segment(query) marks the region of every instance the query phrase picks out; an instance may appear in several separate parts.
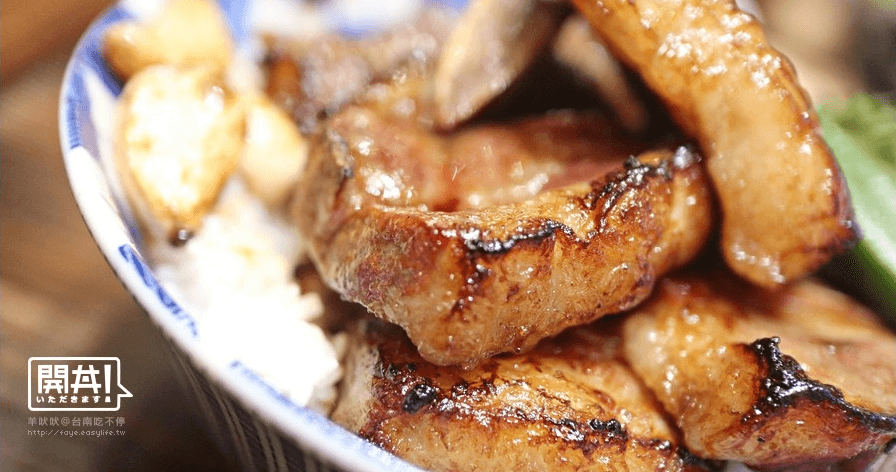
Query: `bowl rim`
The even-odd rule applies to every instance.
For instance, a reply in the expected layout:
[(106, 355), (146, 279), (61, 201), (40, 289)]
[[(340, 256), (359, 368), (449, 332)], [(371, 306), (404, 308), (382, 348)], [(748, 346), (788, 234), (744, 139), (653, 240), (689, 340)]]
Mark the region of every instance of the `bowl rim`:
[[(120, 198), (114, 201), (114, 189), (107, 174), (100, 169), (100, 157), (86, 149), (82, 134), (95, 138), (97, 133), (81, 128), (84, 124), (92, 126), (89, 107), (91, 100), (86, 90), (75, 90), (75, 80), (84, 80), (83, 75), (90, 67), (90, 60), (97, 61), (100, 34), (109, 26), (119, 21), (133, 18), (122, 0), (109, 7), (91, 23), (81, 36), (68, 60), (62, 79), (59, 95), (58, 119), (61, 150), (69, 185), (82, 218), (94, 242), (119, 280), (157, 327), (208, 380), (219, 385), (235, 400), (252, 413), (276, 428), (286, 439), (291, 440), (302, 450), (312, 452), (327, 463), (349, 471), (377, 472), (422, 470), (363, 439), (336, 424), (323, 414), (294, 403), (237, 359), (225, 366), (215, 362), (204, 355), (198, 343), (196, 327), (191, 315), (180, 308), (157, 281), (153, 272), (141, 254), (138, 228), (134, 224), (127, 204)], [(102, 177), (94, 182), (84, 174), (83, 162), (86, 157), (96, 161)], [(235, 1), (217, 0), (218, 5), (226, 12), (235, 5), (239, 8), (251, 8), (252, 0)], [(109, 224), (121, 224), (130, 229), (133, 240), (122, 231), (109, 231)], [(110, 221), (108, 217), (116, 212), (102, 205), (117, 206), (119, 221)], [(108, 89), (113, 96), (121, 90)], [(103, 195), (104, 189), (111, 195)]]

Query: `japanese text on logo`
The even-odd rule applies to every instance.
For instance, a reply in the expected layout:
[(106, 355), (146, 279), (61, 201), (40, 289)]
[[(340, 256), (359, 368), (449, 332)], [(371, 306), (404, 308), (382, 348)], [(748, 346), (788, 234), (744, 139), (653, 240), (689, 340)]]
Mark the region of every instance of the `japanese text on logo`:
[(120, 382), (120, 359), (113, 357), (34, 357), (29, 359), (28, 371), (29, 375), (29, 411), (117, 411), (121, 407), (120, 398), (133, 396)]

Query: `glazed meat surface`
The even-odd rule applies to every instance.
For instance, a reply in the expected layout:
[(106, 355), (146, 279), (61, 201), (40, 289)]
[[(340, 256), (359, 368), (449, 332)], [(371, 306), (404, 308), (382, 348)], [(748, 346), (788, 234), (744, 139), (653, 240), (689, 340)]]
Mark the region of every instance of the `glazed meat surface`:
[(589, 115), (562, 113), (505, 124), (480, 125), (444, 137), (421, 127), (415, 106), (386, 100), (377, 105), (347, 107), (331, 119), (310, 153), (308, 167), (297, 189), (293, 214), (308, 243), (309, 253), (324, 280), (346, 298), (361, 303), (378, 316), (405, 328), (425, 359), (435, 363), (471, 365), (497, 353), (524, 350), (562, 329), (630, 308), (648, 295), (657, 276), (691, 259), (703, 245), (713, 223), (710, 191), (697, 155), (685, 148), (647, 152), (631, 157), (644, 146), (625, 142), (603, 120)]
[(450, 129), (476, 114), (487, 104), (502, 94), (543, 55), (556, 33), (568, 7), (564, 2), (547, 2), (540, 0), (526, 0), (510, 2), (502, 0), (480, 0), (469, 2), (460, 20), (446, 42), (445, 51), (441, 54), (434, 73), (432, 92), (434, 107), (434, 121), (437, 128)]
[(361, 95), (372, 82), (388, 80), (393, 72), (411, 64), (429, 66), (439, 57), (443, 45), (456, 22), (455, 14), (446, 9), (430, 6), (424, 10), (414, 22), (403, 24), (371, 37), (360, 39), (349, 39), (336, 35), (303, 40), (280, 38), (271, 39), (266, 67), (267, 77), (266, 93), (282, 108), (293, 117), (303, 131), (307, 133), (319, 131), (321, 121)]
[(381, 447), (413, 463), (434, 471), (660, 471), (700, 470), (702, 464), (677, 446), (677, 435), (648, 391), (619, 358), (620, 341), (615, 326), (606, 323), (564, 333), (555, 341), (545, 342), (526, 354), (495, 357), (471, 370), (436, 366), (420, 358), (413, 346), (400, 330), (377, 320), (368, 322), (352, 345), (342, 397), (333, 415), (335, 420)]
[(738, 10), (733, 0), (573, 0), (573, 4), (581, 11), (614, 54), (641, 75), (647, 85), (661, 97), (680, 126), (699, 142), (720, 201), (722, 222), (722, 250), (729, 265), (739, 274), (758, 284), (773, 286), (797, 280), (819, 267), (857, 235), (845, 180), (820, 133), (817, 117), (788, 60), (767, 44), (761, 25), (751, 16)]
[(625, 355), (634, 370), (661, 401), (683, 432), (687, 447), (702, 458), (738, 460), (764, 469), (806, 463), (842, 460), (866, 451), (877, 451), (896, 436), (896, 337), (877, 322), (873, 314), (844, 295), (809, 280), (775, 294), (747, 287), (732, 276), (718, 274), (663, 280), (653, 298), (626, 320), (624, 330)]

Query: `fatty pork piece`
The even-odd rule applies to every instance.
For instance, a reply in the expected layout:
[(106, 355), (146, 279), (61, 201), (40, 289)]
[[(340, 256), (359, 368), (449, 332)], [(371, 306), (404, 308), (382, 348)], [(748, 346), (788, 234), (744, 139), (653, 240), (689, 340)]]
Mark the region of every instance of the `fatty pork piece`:
[(502, 0), (476, 0), (469, 3), (447, 40), (434, 72), (432, 91), (435, 125), (442, 129), (451, 129), (474, 116), (489, 103), (505, 93), (517, 79), (534, 65), (552, 41), (568, 9), (565, 2), (526, 0), (510, 2)]
[(442, 51), (442, 45), (454, 27), (456, 15), (445, 9), (429, 5), (414, 22), (407, 23), (368, 38), (348, 39), (335, 35), (301, 40), (279, 37), (271, 40), (266, 64), (267, 78), (266, 92), (282, 108), (293, 117), (304, 133), (318, 132), (321, 121), (361, 95), (372, 82), (387, 80), (395, 70), (414, 64), (430, 67)]
[(797, 280), (821, 266), (857, 236), (846, 182), (831, 152), (820, 133), (818, 119), (788, 60), (768, 44), (758, 20), (738, 10), (734, 0), (573, 0), (614, 55), (637, 72), (647, 85), (658, 94), (682, 129), (697, 140), (706, 156), (706, 165), (720, 201), (722, 222), (722, 251), (729, 265), (739, 274), (764, 286), (776, 286)]
[(682, 430), (687, 447), (701, 457), (736, 460), (761, 468), (776, 468), (795, 464), (843, 460), (867, 451), (879, 451), (896, 433), (896, 337), (877, 322), (872, 313), (846, 296), (810, 280), (775, 293), (748, 287), (731, 276), (717, 274), (700, 278), (683, 276), (662, 281), (653, 297), (624, 322), (625, 357)]
[(669, 425), (659, 405), (620, 358), (620, 341), (616, 325), (605, 323), (571, 330), (525, 354), (497, 356), (470, 370), (436, 366), (423, 360), (401, 330), (371, 318), (354, 334), (342, 395), (333, 414), (334, 420), (386, 450), (432, 471), (632, 471), (696, 471), (707, 465), (678, 446), (678, 433)]
[(656, 277), (690, 260), (701, 249), (713, 223), (711, 193), (697, 155), (685, 148), (641, 152), (645, 145), (623, 141), (603, 119), (590, 114), (558, 113), (511, 123), (474, 126), (450, 135), (439, 135), (420, 125), (417, 113), (406, 116), (389, 105), (348, 106), (332, 118), (312, 146), (308, 165), (297, 188), (293, 214), (307, 242), (310, 257), (328, 285), (384, 319), (403, 326), (426, 360), (441, 365), (463, 364), (469, 366), (497, 353), (528, 350), (544, 337), (635, 305), (649, 295)]

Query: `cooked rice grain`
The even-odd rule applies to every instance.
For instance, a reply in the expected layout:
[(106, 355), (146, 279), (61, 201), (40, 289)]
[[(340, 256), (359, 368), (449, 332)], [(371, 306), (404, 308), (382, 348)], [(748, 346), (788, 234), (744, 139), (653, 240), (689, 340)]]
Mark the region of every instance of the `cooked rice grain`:
[(339, 365), (338, 339), (330, 339), (315, 322), (323, 313), (322, 301), (317, 294), (303, 294), (292, 276), (295, 263), (301, 256), (300, 238), (289, 225), (272, 214), (255, 198), (249, 194), (239, 179), (231, 179), (214, 210), (205, 217), (201, 230), (181, 247), (174, 247), (162, 241), (149, 248), (160, 281), (178, 302), (196, 318), (202, 349), (216, 364), (227, 365), (238, 359), (294, 402), (325, 412), (329, 412), (336, 395), (335, 385), (343, 374)]

